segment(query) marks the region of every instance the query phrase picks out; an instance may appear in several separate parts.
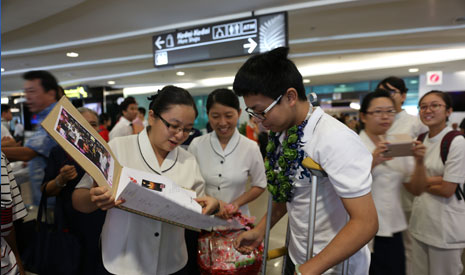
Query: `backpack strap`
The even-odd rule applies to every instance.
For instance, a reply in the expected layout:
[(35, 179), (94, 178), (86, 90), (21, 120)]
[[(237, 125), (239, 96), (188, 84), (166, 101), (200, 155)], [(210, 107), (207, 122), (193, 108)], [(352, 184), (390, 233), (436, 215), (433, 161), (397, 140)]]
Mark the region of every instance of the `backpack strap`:
[(425, 132), (421, 134), (417, 137), (417, 140), (423, 142), (424, 141), (426, 136), (428, 133), (429, 132)]
[[(440, 153), (441, 159), (444, 165), (445, 165), (451, 144), (453, 140), (455, 137), (463, 135), (460, 131), (456, 131), (454, 130), (449, 132), (445, 135), (441, 141)], [(461, 187), (461, 183), (458, 183), (456, 189), (455, 194), (458, 200), (462, 200), (463, 198), (465, 201), (465, 194)]]

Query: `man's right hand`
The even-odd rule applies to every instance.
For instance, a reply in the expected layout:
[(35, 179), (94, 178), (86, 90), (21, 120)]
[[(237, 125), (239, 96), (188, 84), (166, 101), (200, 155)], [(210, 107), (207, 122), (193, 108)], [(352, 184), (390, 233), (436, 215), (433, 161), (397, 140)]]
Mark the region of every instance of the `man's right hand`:
[(111, 191), (106, 187), (105, 186), (101, 186), (99, 187), (94, 187), (90, 189), (90, 198), (93, 203), (95, 203), (96, 206), (102, 210), (107, 210), (114, 207), (119, 205), (125, 202), (124, 199), (116, 201), (114, 196), (113, 196)]
[(236, 250), (243, 254), (250, 254), (256, 248), (261, 244), (264, 238), (263, 234), (257, 230), (255, 229), (250, 230), (243, 233), (238, 236), (234, 242), (234, 246)]

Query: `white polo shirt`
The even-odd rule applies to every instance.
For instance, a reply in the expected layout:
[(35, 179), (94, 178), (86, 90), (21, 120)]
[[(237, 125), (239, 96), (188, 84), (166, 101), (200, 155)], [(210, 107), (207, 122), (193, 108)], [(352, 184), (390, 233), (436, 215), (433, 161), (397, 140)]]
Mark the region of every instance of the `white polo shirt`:
[[(324, 170), (328, 173), (329, 177), (318, 181), (317, 207), (314, 250), (314, 255), (323, 250), (347, 222), (347, 213), (340, 198), (355, 198), (368, 194), (371, 189), (371, 169), (372, 155), (365, 147), (356, 133), (334, 118), (324, 113), (318, 106), (311, 115), (305, 128), (302, 140), (305, 144), (302, 148), (306, 155), (321, 165)], [(311, 189), (310, 178), (301, 167), (293, 178), (294, 184), (294, 196), (291, 202), (287, 204), (291, 236), (288, 249), (292, 261), (297, 264), (303, 264), (306, 260)], [(368, 274), (370, 259), (369, 249), (365, 246), (349, 258), (349, 274)], [(328, 270), (325, 274), (341, 273), (342, 264), (340, 264)], [(285, 136), (281, 134), (281, 142)]]
[[(116, 274), (154, 274), (161, 275), (175, 273), (185, 266), (187, 262), (187, 253), (183, 228), (148, 218), (115, 208), (108, 210), (102, 232), (102, 255), (105, 268), (110, 272)], [(183, 187), (195, 190), (198, 196), (204, 196), (204, 182), (194, 156), (182, 148), (177, 147), (167, 155), (161, 167), (159, 165), (149, 140), (146, 128), (140, 134), (113, 139), (109, 144), (113, 152), (121, 165), (147, 172), (157, 173), (169, 178)], [(75, 188), (83, 188), (82, 182)], [(85, 188), (91, 188), (89, 184)]]
[(121, 117), (110, 132), (109, 135), (109, 139), (111, 140), (116, 137), (121, 137), (131, 135), (133, 134), (133, 130), (131, 122), (128, 120), (123, 116), (121, 116)]
[[(240, 134), (237, 128), (224, 150), (219, 141), (215, 130), (208, 134), (195, 138), (190, 145), (188, 150), (195, 156), (200, 167), (201, 173), (206, 183), (206, 194), (224, 201), (229, 204), (246, 192), (246, 185), (249, 175), (251, 178), (251, 186), (266, 188), (267, 182), (265, 172), (264, 163), (257, 143)], [(243, 205), (240, 209), (245, 215), (250, 215), (247, 205)]]
[[(409, 228), (411, 235), (416, 239), (426, 244), (440, 248), (451, 249), (465, 248), (465, 202), (462, 200), (458, 200), (455, 194), (448, 198), (442, 197), (425, 192), (414, 199)], [(441, 141), (445, 134), (452, 130), (451, 126), (446, 128), (433, 138), (426, 136), (423, 143), (426, 147), (426, 152), (424, 160), (428, 177), (437, 176), (442, 176), (444, 181), (463, 184), (465, 181), (465, 138), (461, 137), (455, 137), (452, 142), (445, 165), (443, 163), (440, 156), (440, 147)]]
[[(372, 176), (373, 180), (372, 189), (372, 194), (378, 214), (379, 228), (376, 235), (384, 237), (392, 237), (394, 233), (400, 232), (407, 229), (407, 221), (402, 207), (401, 198), (401, 190), (404, 189), (403, 182), (410, 182), (410, 176), (413, 171), (414, 161), (413, 157), (397, 157), (379, 164), (372, 169)], [(363, 129), (360, 134), (360, 138), (370, 152), (373, 152), (376, 148), (376, 146)]]

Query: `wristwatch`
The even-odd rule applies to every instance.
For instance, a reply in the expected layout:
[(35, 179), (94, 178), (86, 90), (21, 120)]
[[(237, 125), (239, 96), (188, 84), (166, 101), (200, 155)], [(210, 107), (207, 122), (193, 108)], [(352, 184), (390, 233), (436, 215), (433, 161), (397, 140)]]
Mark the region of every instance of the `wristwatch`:
[(299, 270), (300, 264), (296, 264), (295, 267), (295, 274), (298, 275), (302, 275), (302, 274)]
[(66, 183), (62, 184), (60, 183), (60, 179), (58, 175), (55, 179), (55, 185), (60, 188), (62, 188), (66, 187), (67, 184)]

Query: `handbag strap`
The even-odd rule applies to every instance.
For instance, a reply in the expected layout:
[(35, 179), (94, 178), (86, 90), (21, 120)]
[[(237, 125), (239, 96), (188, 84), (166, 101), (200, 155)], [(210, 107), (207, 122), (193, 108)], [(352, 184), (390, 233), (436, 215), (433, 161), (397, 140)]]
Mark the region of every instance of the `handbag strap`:
[[(49, 224), (48, 220), (48, 216), (47, 212), (48, 208), (48, 198), (46, 195), (45, 188), (41, 196), (39, 207), (37, 215), (37, 221), (39, 225), (42, 224), (43, 220), (42, 217), (44, 217), (44, 220), (45, 224)], [(64, 229), (64, 213), (63, 208), (64, 206), (60, 199), (57, 198), (56, 201), (54, 215), (54, 219), (53, 224), (55, 225), (56, 229), (60, 231)]]

